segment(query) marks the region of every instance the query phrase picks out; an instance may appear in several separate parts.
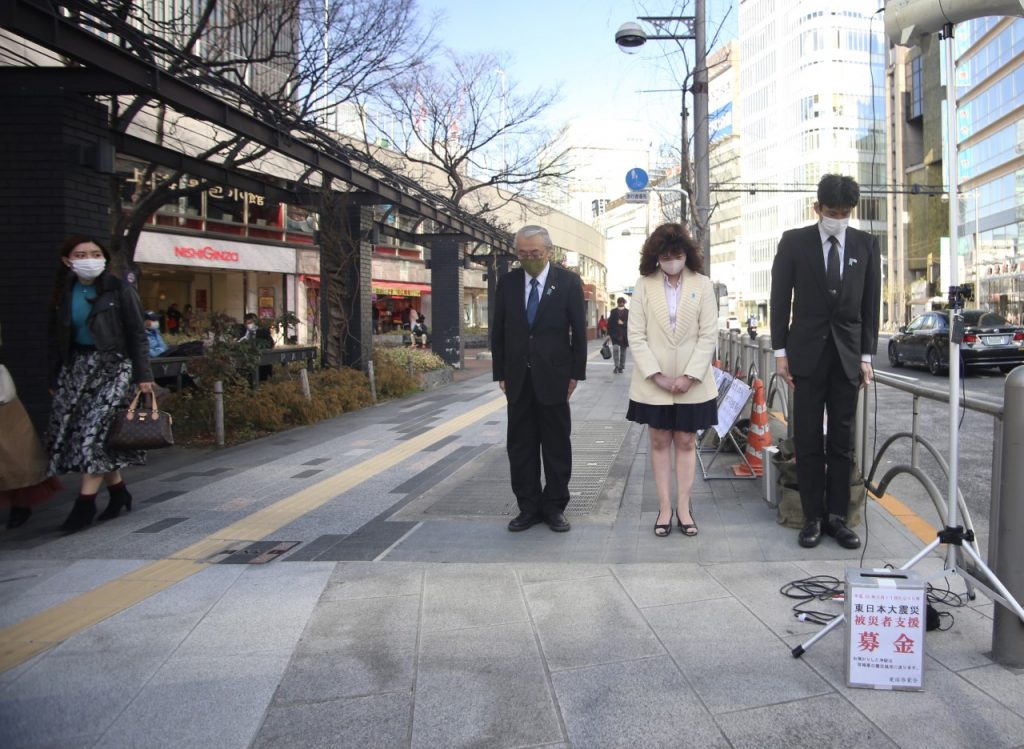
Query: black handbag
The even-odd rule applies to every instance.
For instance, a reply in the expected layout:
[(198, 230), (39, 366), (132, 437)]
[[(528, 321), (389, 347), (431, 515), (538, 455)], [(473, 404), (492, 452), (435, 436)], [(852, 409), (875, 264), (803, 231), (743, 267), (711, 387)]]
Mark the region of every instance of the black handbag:
[(601, 356), (606, 360), (612, 357), (609, 340), (606, 339), (603, 344), (600, 350)]
[(173, 446), (174, 442), (172, 431), (172, 415), (165, 411), (159, 411), (155, 394), (150, 394), (148, 407), (144, 404), (140, 404), (141, 391), (138, 391), (126, 409), (120, 409), (116, 412), (107, 437), (107, 447), (114, 450), (150, 450)]

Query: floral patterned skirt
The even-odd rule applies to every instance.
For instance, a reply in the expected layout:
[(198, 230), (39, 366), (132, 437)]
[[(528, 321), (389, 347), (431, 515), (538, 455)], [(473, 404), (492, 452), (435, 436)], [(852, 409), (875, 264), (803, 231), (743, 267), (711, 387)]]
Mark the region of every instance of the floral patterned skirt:
[(132, 367), (130, 361), (118, 355), (93, 351), (75, 352), (70, 364), (63, 367), (59, 375), (47, 430), (46, 449), (50, 457), (49, 474), (84, 473), (98, 475), (117, 470), (127, 465), (139, 465), (145, 463), (145, 453), (141, 451), (117, 451), (108, 449), (105, 443), (116, 410), (127, 402), (128, 396), (132, 394)]

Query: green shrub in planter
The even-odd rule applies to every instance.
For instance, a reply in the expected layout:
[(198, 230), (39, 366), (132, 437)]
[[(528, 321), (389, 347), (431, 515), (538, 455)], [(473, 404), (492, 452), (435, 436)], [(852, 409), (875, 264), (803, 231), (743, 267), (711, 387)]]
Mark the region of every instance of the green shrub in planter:
[(438, 370), (447, 367), (440, 357), (428, 350), (407, 348), (399, 349), (383, 349), (375, 351), (374, 357), (375, 369), (385, 366), (392, 366), (416, 373)]

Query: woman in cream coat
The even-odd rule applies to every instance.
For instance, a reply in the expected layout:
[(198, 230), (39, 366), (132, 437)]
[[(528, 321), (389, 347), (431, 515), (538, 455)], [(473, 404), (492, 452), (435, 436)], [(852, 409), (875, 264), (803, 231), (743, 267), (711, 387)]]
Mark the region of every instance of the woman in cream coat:
[(673, 512), (671, 498), (672, 456), (675, 452), (676, 498), (676, 518), (680, 532), (688, 537), (698, 535), (689, 496), (694, 477), (696, 458), (696, 432), (717, 424), (716, 389), (712, 369), (717, 333), (717, 306), (712, 281), (702, 273), (703, 259), (698, 246), (679, 223), (660, 225), (643, 245), (640, 266), (641, 278), (637, 280), (630, 308), (628, 339), (634, 358), (627, 419), (648, 425), (652, 468), (659, 501), (659, 515), (653, 532), (661, 538), (671, 533)]

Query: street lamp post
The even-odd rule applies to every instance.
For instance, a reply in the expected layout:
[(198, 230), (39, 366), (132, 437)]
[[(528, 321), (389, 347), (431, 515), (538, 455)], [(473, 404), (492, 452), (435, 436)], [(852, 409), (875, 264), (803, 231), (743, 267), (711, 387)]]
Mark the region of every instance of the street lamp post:
[[(711, 258), (709, 217), (710, 213), (708, 93), (705, 28), (705, 0), (694, 0), (694, 16), (669, 16), (639, 17), (638, 19), (654, 26), (658, 33), (650, 36), (639, 24), (632, 22), (624, 23), (615, 34), (615, 41), (624, 52), (631, 53), (650, 40), (694, 40), (696, 49), (693, 83), (690, 89), (694, 103), (695, 126), (694, 137), (695, 184), (694, 207), (696, 211), (697, 235), (704, 255), (706, 272), (710, 275)], [(681, 163), (680, 184), (681, 188), (688, 176), (688, 152), (685, 97), (684, 88), (681, 115)], [(670, 23), (686, 25), (686, 33), (666, 33), (665, 26)]]

